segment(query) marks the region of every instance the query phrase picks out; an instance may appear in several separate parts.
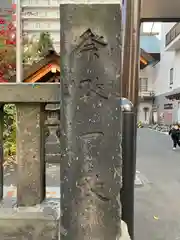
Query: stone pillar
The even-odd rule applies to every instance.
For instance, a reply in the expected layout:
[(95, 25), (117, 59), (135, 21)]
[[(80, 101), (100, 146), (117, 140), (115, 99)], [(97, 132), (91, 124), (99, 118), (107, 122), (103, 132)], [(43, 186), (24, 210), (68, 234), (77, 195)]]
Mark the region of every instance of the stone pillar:
[(3, 147), (3, 136), (4, 124), (4, 120), (3, 105), (1, 105), (0, 108), (0, 200), (2, 200), (3, 196), (3, 164), (4, 160)]
[(44, 139), (44, 104), (28, 103), (16, 103), (17, 111), (17, 162), (18, 174), (17, 197), (17, 202), (19, 206), (32, 206), (38, 204), (42, 202), (45, 196), (45, 162)]
[(61, 78), (62, 97), (61, 118), (61, 147), (62, 151), (61, 170), (61, 223), (67, 234), (61, 236), (61, 240), (66, 240), (70, 239), (77, 240), (97, 239), (99, 240), (120, 239), (121, 232), (120, 225), (120, 217), (121, 213), (120, 200), (121, 154), (121, 122), (120, 97), (120, 74), (121, 42), (121, 22), (120, 5), (116, 4), (95, 4), (91, 5), (85, 4), (66, 4), (60, 6), (61, 26), (61, 69), (62, 73)]

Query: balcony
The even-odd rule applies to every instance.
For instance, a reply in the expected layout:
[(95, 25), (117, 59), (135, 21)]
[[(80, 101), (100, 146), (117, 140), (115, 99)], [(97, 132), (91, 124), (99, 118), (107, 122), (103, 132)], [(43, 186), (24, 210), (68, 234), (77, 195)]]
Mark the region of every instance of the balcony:
[(170, 30), (166, 35), (165, 43), (166, 51), (170, 51), (179, 50), (180, 48), (180, 23), (176, 23)]
[(146, 100), (152, 100), (154, 97), (154, 92), (151, 90), (143, 90), (145, 91), (141, 90), (143, 91), (139, 91), (139, 97), (141, 101)]
[(31, 12), (33, 11), (25, 11), (27, 12), (22, 12), (22, 19), (29, 20), (29, 19), (34, 20), (59, 20), (60, 18), (59, 12), (57, 11), (54, 13), (49, 12), (51, 11), (47, 12), (45, 11), (41, 13), (40, 11), (40, 13), (37, 11)]

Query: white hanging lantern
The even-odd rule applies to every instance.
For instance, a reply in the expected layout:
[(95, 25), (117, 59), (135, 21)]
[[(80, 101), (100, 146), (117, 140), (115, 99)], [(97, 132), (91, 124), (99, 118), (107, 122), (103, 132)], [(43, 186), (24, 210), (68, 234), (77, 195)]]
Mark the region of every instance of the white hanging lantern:
[(51, 70), (51, 72), (54, 73), (56, 73), (57, 70), (55, 66), (54, 68), (52, 65)]

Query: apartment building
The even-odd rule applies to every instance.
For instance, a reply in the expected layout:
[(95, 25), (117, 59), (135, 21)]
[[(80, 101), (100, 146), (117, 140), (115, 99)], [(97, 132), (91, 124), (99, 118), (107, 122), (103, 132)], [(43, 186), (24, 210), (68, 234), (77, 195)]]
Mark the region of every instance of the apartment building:
[(141, 70), (140, 72), (139, 85), (139, 96), (138, 115), (138, 121), (140, 121), (145, 124), (149, 124), (151, 121), (152, 108), (154, 96), (153, 89), (153, 72), (151, 68), (151, 66), (147, 66), (146, 68)]
[(141, 33), (140, 40), (141, 56), (145, 56), (144, 57), (146, 64), (142, 65), (141, 63), (141, 68), (139, 77), (139, 95), (138, 116), (138, 121), (140, 121), (145, 124), (148, 124), (157, 119), (156, 114), (154, 114), (154, 82), (156, 73), (156, 69), (155, 67), (158, 62), (159, 62), (160, 58), (160, 46), (159, 41), (155, 34), (143, 33)]
[(60, 0), (21, 0), (22, 16), (21, 15), (22, 23), (22, 27), (23, 31), (31, 37), (32, 36), (38, 37), (39, 36), (41, 32), (49, 32), (52, 38), (56, 52), (60, 52), (60, 15), (59, 10)]
[(161, 41), (160, 39), (161, 45), (161, 60), (156, 66), (156, 76), (153, 88), (155, 92), (155, 103), (157, 110), (158, 122), (165, 124), (171, 124), (176, 121), (180, 122), (180, 23), (162, 23), (161, 26)]

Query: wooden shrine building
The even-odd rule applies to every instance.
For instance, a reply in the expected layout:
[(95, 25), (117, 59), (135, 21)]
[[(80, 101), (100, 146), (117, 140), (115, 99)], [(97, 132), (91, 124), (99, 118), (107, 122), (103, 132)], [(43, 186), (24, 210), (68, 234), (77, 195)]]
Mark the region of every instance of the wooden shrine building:
[[(29, 83), (42, 82), (56, 82), (60, 81), (60, 55), (59, 55), (54, 51), (49, 51), (49, 53), (42, 59), (38, 62), (34, 63), (30, 66), (25, 67), (23, 73), (23, 82)], [(11, 78), (10, 82), (16, 82), (16, 75), (15, 75)]]

